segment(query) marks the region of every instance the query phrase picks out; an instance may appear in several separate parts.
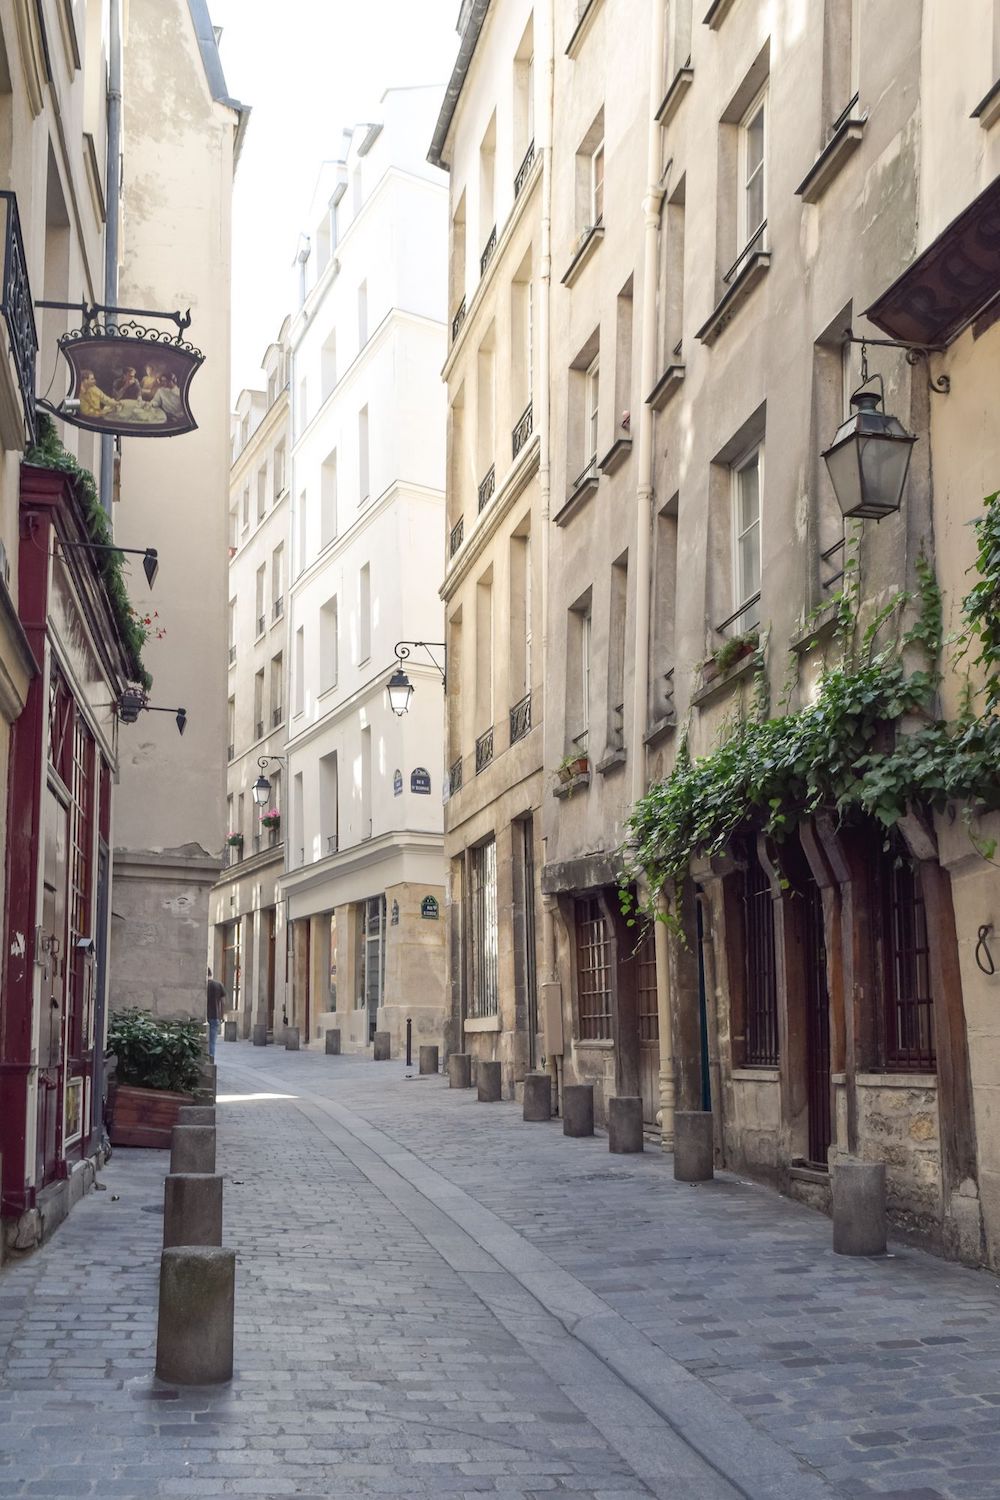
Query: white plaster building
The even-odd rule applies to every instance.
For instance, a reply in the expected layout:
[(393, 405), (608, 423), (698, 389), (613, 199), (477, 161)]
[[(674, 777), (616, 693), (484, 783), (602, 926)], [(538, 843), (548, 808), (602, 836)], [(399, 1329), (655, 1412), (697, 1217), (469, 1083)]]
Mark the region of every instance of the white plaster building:
[[(287, 625), (285, 605), (289, 508), (290, 432), (288, 318), (262, 360), (266, 388), (241, 391), (232, 421), (233, 459), (230, 482), (229, 545), (226, 864), (210, 900), (213, 935), (213, 970), (226, 987), (228, 1015), (237, 1021), (239, 1036), (248, 1037), (255, 1022), (272, 1031), (275, 1015), (282, 1012), (285, 976), (283, 923), (279, 921), (275, 889), (284, 864), (281, 815), (285, 800), (282, 772), (287, 708)], [(271, 784), (270, 799), (263, 808), (255, 803), (253, 787), (263, 770)]]
[(291, 323), (293, 434), (289, 607), (290, 703), (286, 808), (287, 871), (280, 886), (291, 928), (293, 984), (288, 1017), (305, 1042), (339, 1026), (344, 1051), (365, 1047), (375, 1027), (392, 1031), (395, 1051), (409, 1014), (424, 1041), (441, 1038), (443, 1017), (442, 690), (440, 675), (417, 649), (408, 668), (416, 689), (409, 714), (394, 718), (385, 693), (396, 641), (443, 641), (443, 619), (436, 591), (444, 540), (445, 394), (438, 377), (445, 353), (447, 199), (443, 176), (422, 159), (439, 92), (425, 87), (387, 91), (381, 121), (347, 131), (344, 160), (323, 165), (300, 257), (302, 305)]

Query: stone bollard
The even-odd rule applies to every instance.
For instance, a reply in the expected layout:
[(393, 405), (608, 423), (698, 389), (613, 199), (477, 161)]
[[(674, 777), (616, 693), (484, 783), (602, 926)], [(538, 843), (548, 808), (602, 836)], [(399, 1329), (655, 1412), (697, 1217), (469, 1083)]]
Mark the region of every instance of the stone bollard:
[(226, 1020), (223, 1024), (223, 1040), (228, 1043), (238, 1041), (238, 1028), (236, 1020)]
[(676, 1111), (674, 1115), (674, 1179), (683, 1182), (699, 1182), (712, 1180), (714, 1174), (714, 1152), (713, 1119), (711, 1111)]
[(635, 1096), (611, 1096), (608, 1101), (609, 1151), (614, 1154), (625, 1154), (642, 1152), (644, 1148), (642, 1098)]
[(222, 1246), (223, 1178), (216, 1174), (169, 1174), (164, 1181), (164, 1222), (163, 1247), (184, 1246)]
[(885, 1164), (848, 1160), (833, 1162), (832, 1176), (833, 1251), (843, 1255), (866, 1256), (885, 1255), (887, 1245), (886, 1188)]
[(568, 1084), (563, 1087), (563, 1125), (564, 1135), (571, 1137), (578, 1137), (594, 1136), (594, 1090), (592, 1084)]
[(177, 1114), (177, 1124), (183, 1126), (216, 1126), (216, 1111), (215, 1106), (188, 1105), (179, 1107)]
[(375, 1032), (373, 1040), (373, 1061), (385, 1061), (390, 1060), (391, 1042), (391, 1035), (388, 1031)]
[(435, 1045), (419, 1045), (419, 1075), (436, 1075), (439, 1071), (439, 1048)]
[(300, 1050), (300, 1031), (298, 1027), (286, 1026), (284, 1030), (284, 1045), (286, 1050), (291, 1051), (295, 1051)]
[(500, 1062), (480, 1060), (478, 1064), (477, 1075), (477, 1094), (478, 1102), (499, 1102), (501, 1098), (501, 1091), (502, 1083)]
[(471, 1071), (471, 1054), (465, 1053), (451, 1053), (448, 1059), (449, 1088), (471, 1088), (472, 1084)]
[(171, 1174), (193, 1173), (198, 1174), (214, 1174), (216, 1169), (216, 1131), (214, 1126), (178, 1126), (172, 1130), (170, 1170)]
[(550, 1076), (546, 1073), (530, 1073), (525, 1075), (523, 1089), (523, 1120), (529, 1122), (549, 1121), (552, 1116), (552, 1085)]
[(331, 1029), (326, 1031), (325, 1036), (325, 1049), (326, 1055), (340, 1055), (341, 1051), (341, 1033), (339, 1029)]
[(160, 1380), (179, 1385), (206, 1385), (230, 1381), (233, 1369), (235, 1277), (235, 1251), (218, 1247), (186, 1246), (163, 1249), (161, 1258), (156, 1362), (155, 1373)]
[(254, 1023), (252, 1030), (252, 1046), (267, 1046), (267, 1027), (265, 1023)]

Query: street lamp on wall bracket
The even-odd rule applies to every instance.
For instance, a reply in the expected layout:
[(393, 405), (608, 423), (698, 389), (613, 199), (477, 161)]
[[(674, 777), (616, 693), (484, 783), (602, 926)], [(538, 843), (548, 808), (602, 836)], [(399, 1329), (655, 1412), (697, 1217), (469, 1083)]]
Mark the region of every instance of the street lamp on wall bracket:
[[(411, 640), (396, 642), (394, 650), (396, 667), (386, 686), (390, 708), (395, 715), (400, 717), (407, 713), (414, 688), (404, 668), (404, 662), (410, 658), (413, 649), (420, 649), (425, 652), (431, 663), (440, 674), (443, 688), (447, 688), (447, 647), (445, 642), (430, 642)], [(439, 661), (432, 653), (436, 650), (443, 652), (443, 661)]]
[(272, 788), (272, 784), (266, 774), (267, 767), (270, 762), (286, 763), (287, 757), (276, 755), (258, 757), (257, 763), (261, 774), (253, 786), (253, 795), (255, 804), (262, 808), (269, 804)]
[(115, 704), (111, 705), (119, 721), (125, 724), (136, 723), (141, 712), (163, 712), (172, 714), (175, 718), (179, 734), (183, 735), (186, 728), (187, 714), (186, 708), (176, 708), (153, 705), (149, 704), (145, 690), (135, 686), (129, 686), (124, 689)]

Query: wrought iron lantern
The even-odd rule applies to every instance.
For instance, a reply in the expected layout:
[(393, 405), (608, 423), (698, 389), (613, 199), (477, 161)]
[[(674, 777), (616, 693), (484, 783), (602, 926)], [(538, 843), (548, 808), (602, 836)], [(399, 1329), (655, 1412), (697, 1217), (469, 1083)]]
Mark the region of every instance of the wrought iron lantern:
[(131, 724), (137, 722), (140, 713), (146, 706), (146, 695), (141, 689), (131, 687), (125, 689), (119, 697), (117, 709), (119, 718), (122, 723)]
[(839, 427), (832, 443), (822, 454), (840, 507), (845, 518), (873, 518), (877, 520), (899, 510), (915, 437), (906, 431), (898, 419), (884, 411), (884, 393), (862, 387), (851, 396), (852, 413)]
[(256, 806), (264, 807), (269, 804), (272, 787), (271, 781), (262, 773), (253, 786), (253, 795)]
[(402, 716), (407, 713), (414, 688), (401, 664), (400, 664), (392, 675), (387, 685), (387, 691), (390, 707), (393, 713), (398, 716)]

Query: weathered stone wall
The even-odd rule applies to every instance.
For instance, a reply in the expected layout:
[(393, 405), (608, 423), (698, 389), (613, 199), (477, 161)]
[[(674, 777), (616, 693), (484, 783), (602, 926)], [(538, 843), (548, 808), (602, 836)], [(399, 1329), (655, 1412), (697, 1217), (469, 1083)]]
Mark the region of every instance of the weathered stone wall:
[(206, 1006), (206, 956), (208, 949), (209, 892), (219, 870), (219, 861), (196, 846), (159, 855), (115, 850), (111, 930), (109, 1010), (136, 1006), (163, 1017), (204, 1019)]

